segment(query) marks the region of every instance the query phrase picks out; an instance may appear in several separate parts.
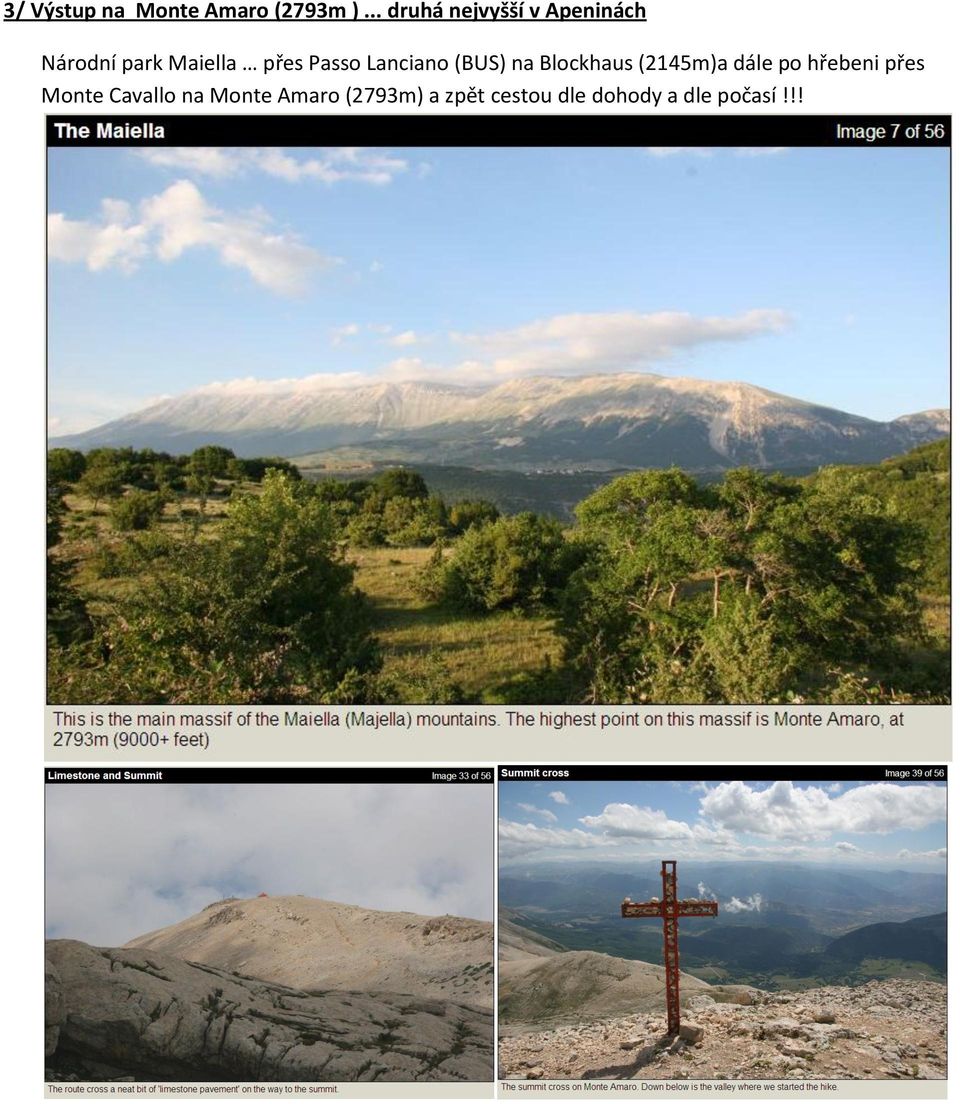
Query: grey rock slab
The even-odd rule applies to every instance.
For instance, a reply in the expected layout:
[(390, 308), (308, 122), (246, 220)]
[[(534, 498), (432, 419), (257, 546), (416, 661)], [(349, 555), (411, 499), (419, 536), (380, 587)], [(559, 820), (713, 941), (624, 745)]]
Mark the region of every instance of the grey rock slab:
[(49, 959), (45, 959), (45, 1056), (49, 1057), (56, 1049), (65, 1013), (61, 977)]
[[(493, 1074), (492, 1016), (472, 1006), (386, 994), (331, 990), (314, 994), (140, 949), (101, 949), (68, 939), (48, 942), (46, 955), (60, 981), (63, 1013), (55, 1048), (47, 1060), (52, 1068), (107, 1077), (131, 1076), (143, 1080), (356, 1081), (489, 1081)], [(48, 981), (55, 999), (56, 983), (48, 972)]]

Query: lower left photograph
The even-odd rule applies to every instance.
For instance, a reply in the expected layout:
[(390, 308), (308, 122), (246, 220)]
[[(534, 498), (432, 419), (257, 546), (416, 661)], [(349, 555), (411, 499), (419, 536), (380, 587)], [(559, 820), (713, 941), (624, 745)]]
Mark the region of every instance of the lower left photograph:
[(494, 1073), (493, 1004), (493, 772), (483, 768), (313, 769), (133, 768), (46, 769), (45, 1081), (49, 1082), (386, 1082), (491, 1083)]

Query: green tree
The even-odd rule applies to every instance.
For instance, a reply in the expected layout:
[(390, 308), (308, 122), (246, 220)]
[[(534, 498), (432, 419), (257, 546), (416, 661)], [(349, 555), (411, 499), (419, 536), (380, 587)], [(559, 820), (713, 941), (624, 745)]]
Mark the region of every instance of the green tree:
[(61, 544), (63, 523), (67, 510), (62, 494), (62, 486), (48, 481), (46, 498), (47, 596), (47, 636), (52, 650), (86, 639), (91, 634), (91, 623), (85, 604), (73, 580), (74, 560), (64, 554)]
[(232, 450), (221, 446), (213, 445), (207, 445), (196, 449), (190, 456), (187, 463), (188, 470), (191, 474), (204, 475), (213, 478), (225, 478), (231, 461), (235, 460), (235, 456)]
[(81, 478), (76, 483), (77, 492), (92, 501), (94, 512), (102, 499), (117, 498), (122, 492), (124, 481), (124, 474), (121, 467), (114, 464), (102, 462), (88, 466)]
[(893, 651), (920, 631), (917, 585), (918, 529), (898, 518), (847, 469), (806, 484), (745, 470), (730, 472), (718, 487), (699, 488), (686, 475), (675, 471), (633, 474), (605, 486), (576, 509), (584, 536), (594, 541), (594, 551), (569, 582), (562, 601), (559, 628), (565, 640), (567, 660), (579, 671), (590, 701), (766, 701), (783, 699), (822, 683), (823, 672), (891, 658)]
[(500, 516), (500, 512), (494, 504), (485, 500), (463, 500), (452, 505), (449, 510), (449, 526), (455, 533), (462, 534), (472, 526), (485, 524), (494, 521)]
[(83, 677), (87, 694), (98, 686), (99, 700), (177, 702), (324, 702), (365, 700), (368, 676), (379, 667), (378, 651), (369, 630), (368, 605), (353, 585), (353, 570), (338, 551), (335, 524), (327, 505), (319, 501), (308, 486), (284, 474), (269, 472), (260, 495), (239, 495), (231, 502), (226, 519), (208, 539), (168, 540), (164, 556), (156, 555), (155, 541), (145, 557), (138, 587), (115, 598), (114, 614), (102, 627), (100, 652), (110, 656), (107, 663), (89, 662)]
[(426, 499), (430, 493), (423, 478), (419, 473), (403, 468), (391, 468), (380, 473), (372, 482), (372, 489), (381, 496), (384, 501), (397, 497), (402, 497), (414, 499)]
[(471, 610), (491, 610), (501, 608), (532, 608), (549, 603), (562, 586), (571, 567), (575, 551), (568, 546), (558, 522), (529, 513), (522, 513), (469, 529), (456, 545), (451, 557), (442, 563), (444, 599), (454, 605)]
[(47, 478), (55, 485), (75, 484), (84, 473), (86, 466), (86, 459), (83, 453), (77, 450), (62, 448), (55, 448), (48, 451), (47, 458)]
[(162, 516), (166, 498), (162, 493), (145, 491), (134, 489), (114, 501), (110, 511), (111, 520), (115, 529), (121, 532), (135, 531), (147, 529)]
[(384, 504), (382, 515), (382, 523), (384, 538), (387, 543), (396, 547), (405, 547), (427, 545), (431, 544), (444, 534), (446, 528), (442, 519), (443, 513), (431, 508), (431, 500), (414, 499), (403, 497), (393, 497)]

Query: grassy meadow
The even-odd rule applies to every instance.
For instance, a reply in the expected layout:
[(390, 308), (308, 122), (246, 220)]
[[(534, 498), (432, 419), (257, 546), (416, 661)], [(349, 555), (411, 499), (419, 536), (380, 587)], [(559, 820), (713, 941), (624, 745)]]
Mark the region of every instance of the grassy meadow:
[(383, 674), (398, 690), (398, 701), (417, 700), (405, 698), (405, 690), (417, 685), (426, 665), (436, 665), (462, 692), (461, 701), (500, 705), (519, 700), (525, 687), (525, 677), (535, 678), (545, 666), (557, 667), (561, 660), (562, 643), (552, 627), (552, 618), (542, 615), (521, 615), (514, 611), (497, 611), (487, 614), (452, 611), (432, 604), (414, 593), (414, 578), (430, 558), (430, 548), (352, 550), (350, 558), (357, 568), (355, 583), (373, 604), (374, 629), (383, 653)]

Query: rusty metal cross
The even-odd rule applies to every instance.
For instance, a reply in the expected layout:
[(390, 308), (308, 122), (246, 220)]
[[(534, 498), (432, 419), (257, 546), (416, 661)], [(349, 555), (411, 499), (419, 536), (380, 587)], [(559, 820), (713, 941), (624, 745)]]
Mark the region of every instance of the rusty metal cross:
[(672, 1036), (680, 1033), (680, 978), (678, 936), (678, 921), (680, 917), (718, 916), (718, 901), (695, 899), (678, 899), (677, 890), (676, 861), (663, 860), (661, 871), (663, 895), (660, 900), (655, 898), (645, 902), (634, 902), (627, 897), (621, 905), (621, 917), (626, 918), (661, 917), (663, 924), (664, 946), (664, 961), (666, 981), (667, 1033)]

